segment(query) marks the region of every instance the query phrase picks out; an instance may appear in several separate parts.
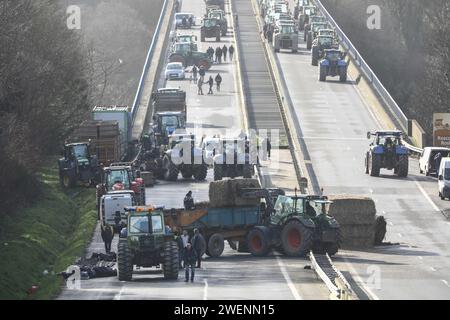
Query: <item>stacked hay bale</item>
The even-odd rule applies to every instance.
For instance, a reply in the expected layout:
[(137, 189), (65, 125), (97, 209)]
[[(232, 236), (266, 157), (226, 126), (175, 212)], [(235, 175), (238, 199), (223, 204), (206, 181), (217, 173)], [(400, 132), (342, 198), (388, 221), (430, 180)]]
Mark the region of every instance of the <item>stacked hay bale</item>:
[(239, 196), (239, 188), (261, 188), (258, 179), (230, 179), (228, 180), (224, 180), (211, 182), (209, 186), (209, 194), (210, 206), (213, 208), (227, 207), (242, 206), (257, 206), (261, 203), (259, 198), (243, 198)]
[(373, 199), (368, 197), (348, 195), (336, 195), (327, 197), (333, 202), (330, 206), (329, 211), (329, 215), (333, 216), (340, 224), (342, 239), (341, 249), (361, 249), (373, 247), (375, 239), (376, 208)]

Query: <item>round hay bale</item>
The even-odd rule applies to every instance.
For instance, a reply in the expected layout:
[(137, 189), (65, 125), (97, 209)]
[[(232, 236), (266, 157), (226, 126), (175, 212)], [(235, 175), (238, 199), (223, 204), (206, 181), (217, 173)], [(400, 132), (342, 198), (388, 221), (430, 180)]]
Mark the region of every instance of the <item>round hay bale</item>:
[(246, 179), (232, 179), (228, 180), (230, 185), (230, 190), (233, 195), (234, 201), (234, 206), (257, 206), (261, 203), (260, 198), (243, 198), (239, 196), (239, 188), (261, 188), (260, 182), (256, 179), (244, 178)]
[(202, 201), (200, 202), (195, 202), (195, 209), (206, 209), (210, 207), (210, 202), (206, 201)]
[(332, 195), (327, 198), (334, 202), (329, 205), (328, 215), (333, 216), (341, 225), (353, 224), (352, 225), (356, 224), (367, 225), (375, 223), (376, 208), (373, 199), (364, 196), (344, 195)]
[(230, 186), (227, 180), (216, 181), (210, 182), (209, 189), (209, 197), (210, 207), (215, 208), (233, 206), (234, 200), (232, 193), (230, 191)]

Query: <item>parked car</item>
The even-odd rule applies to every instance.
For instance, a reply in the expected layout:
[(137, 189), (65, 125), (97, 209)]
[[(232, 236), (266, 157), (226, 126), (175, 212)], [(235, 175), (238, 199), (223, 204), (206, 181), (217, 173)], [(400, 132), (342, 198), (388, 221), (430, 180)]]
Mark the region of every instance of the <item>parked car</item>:
[(183, 64), (180, 62), (172, 62), (167, 64), (165, 72), (165, 79), (168, 80), (173, 80), (175, 79), (180, 80), (185, 79), (185, 73)]
[(420, 157), (419, 162), (419, 169), (420, 173), (423, 173), (428, 176), (431, 174), (436, 174), (437, 176), (436, 168), (436, 164), (434, 158), (439, 152), (441, 153), (442, 157), (442, 158), (449, 157), (450, 155), (450, 148), (440, 147), (425, 147)]
[[(185, 28), (190, 29), (191, 27), (196, 25), (195, 19), (196, 20), (195, 16), (191, 13), (177, 13), (175, 14), (176, 28)], [(184, 25), (183, 23), (183, 19), (185, 18), (186, 23)]]
[(438, 174), (438, 186), (439, 196), (443, 201), (446, 197), (450, 199), (450, 158), (446, 157), (447, 158), (442, 158)]

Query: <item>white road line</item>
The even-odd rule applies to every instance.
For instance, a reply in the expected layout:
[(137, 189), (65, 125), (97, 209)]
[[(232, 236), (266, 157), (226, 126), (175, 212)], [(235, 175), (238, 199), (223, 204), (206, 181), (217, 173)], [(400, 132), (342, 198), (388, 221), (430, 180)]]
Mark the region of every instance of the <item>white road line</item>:
[(423, 257), (419, 256), (416, 257), (420, 260), (423, 260)]
[(352, 275), (356, 280), (365, 292), (370, 299), (373, 300), (380, 300), (378, 296), (367, 286), (366, 285), (362, 278), (360, 277), (358, 273), (347, 259), (348, 258), (343, 257), (343, 259), (345, 262)]
[(118, 293), (114, 296), (113, 300), (121, 300), (121, 296), (125, 288), (125, 286), (123, 285)]
[(416, 179), (415, 177), (414, 180), (414, 181), (416, 185), (423, 195), (431, 205), (435, 211), (439, 212), (441, 211), (438, 207), (432, 200), (420, 184)]
[(430, 267), (431, 271), (436, 272), (437, 271), (434, 267)]
[(284, 265), (284, 264), (279, 256), (276, 256), (276, 259), (279, 267), (286, 281), (291, 292), (295, 299), (296, 300), (303, 300), (302, 298), (295, 287)]
[(399, 238), (400, 237), (403, 237), (401, 233), (398, 233)]
[(204, 287), (203, 300), (207, 300), (208, 290), (208, 284), (207, 279), (204, 279), (204, 283), (205, 285)]
[(450, 286), (448, 282), (449, 281), (444, 280), (440, 280), (448, 287), (450, 287)]

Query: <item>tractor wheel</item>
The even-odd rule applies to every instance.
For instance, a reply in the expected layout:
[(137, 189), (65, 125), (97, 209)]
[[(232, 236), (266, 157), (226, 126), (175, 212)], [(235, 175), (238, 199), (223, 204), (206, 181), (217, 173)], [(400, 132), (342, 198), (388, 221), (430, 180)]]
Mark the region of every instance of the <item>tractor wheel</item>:
[(163, 269), (164, 277), (165, 279), (174, 280), (178, 279), (179, 266), (178, 249), (177, 243), (174, 241), (169, 241), (164, 243), (164, 256)]
[(369, 174), (369, 163), (368, 165), (369, 159), (369, 153), (366, 153), (365, 162), (365, 173), (368, 174)]
[(221, 40), (221, 38), (220, 31), (219, 31), (216, 36), (216, 42), (220, 42)]
[(119, 241), (118, 248), (117, 264), (118, 266), (118, 277), (119, 281), (132, 281), (133, 266), (131, 250), (130, 249), (127, 241)]
[(345, 68), (340, 68), (339, 72), (340, 76), (340, 82), (346, 82), (347, 80), (347, 69)]
[(408, 157), (407, 155), (401, 155), (399, 156), (398, 167), (398, 176), (401, 177), (407, 177), (408, 173), (408, 168), (409, 164)]
[(214, 181), (217, 181), (222, 180), (223, 176), (223, 169), (221, 165), (217, 165), (215, 164), (213, 169), (214, 171)]
[(209, 256), (214, 257), (218, 257), (223, 253), (224, 247), (224, 238), (221, 234), (217, 233), (216, 233), (212, 235), (211, 236), (208, 241), (207, 250), (209, 254)]
[(246, 178), (251, 178), (253, 175), (253, 169), (251, 164), (245, 164), (243, 168), (243, 177)]
[(250, 253), (254, 256), (265, 256), (269, 253), (270, 249), (270, 246), (268, 237), (268, 233), (264, 230), (260, 228), (254, 228), (248, 233), (247, 237), (248, 249)]
[(164, 179), (170, 181), (176, 181), (178, 176), (179, 172), (178, 168), (174, 165), (168, 156), (165, 156), (163, 160), (164, 174)]
[(309, 32), (307, 38), (307, 50), (311, 50), (312, 46), (312, 36)]
[(339, 228), (333, 230), (336, 232), (336, 242), (330, 242), (324, 243), (324, 251), (330, 256), (331, 256), (335, 255), (338, 251), (340, 247), (342, 241), (342, 237), (341, 232)]
[(62, 187), (66, 189), (75, 187), (77, 183), (75, 175), (72, 171), (66, 171), (62, 173), (60, 177), (60, 180)]
[(237, 243), (236, 241), (228, 240), (227, 241), (231, 249), (236, 250), (237, 250)]
[(313, 241), (313, 231), (310, 229), (305, 227), (300, 221), (296, 220), (292, 220), (284, 226), (281, 234), (281, 238), (283, 249), (286, 255), (291, 256), (305, 256), (309, 251), (312, 247)]
[(319, 81), (324, 82), (322, 81), (326, 81), (326, 67), (324, 66), (320, 66), (319, 71)]
[(201, 42), (205, 42), (206, 40), (205, 34), (203, 30), (201, 33)]
[(206, 164), (203, 164), (199, 166), (198, 167), (194, 172), (194, 176), (195, 180), (199, 181), (203, 181), (206, 179), (207, 173), (208, 168)]
[(370, 176), (378, 177), (380, 173), (381, 162), (381, 158), (380, 155), (374, 154), (369, 154), (369, 160), (368, 158), (369, 166), (369, 172)]
[(181, 171), (182, 177), (185, 179), (189, 179), (191, 178), (193, 174), (191, 170), (183, 170), (185, 171)]
[(318, 58), (319, 54), (318, 51), (318, 47), (316, 46), (315, 45), (312, 49), (312, 55), (311, 53), (312, 60), (311, 62), (312, 66), (317, 66), (318, 64)]

